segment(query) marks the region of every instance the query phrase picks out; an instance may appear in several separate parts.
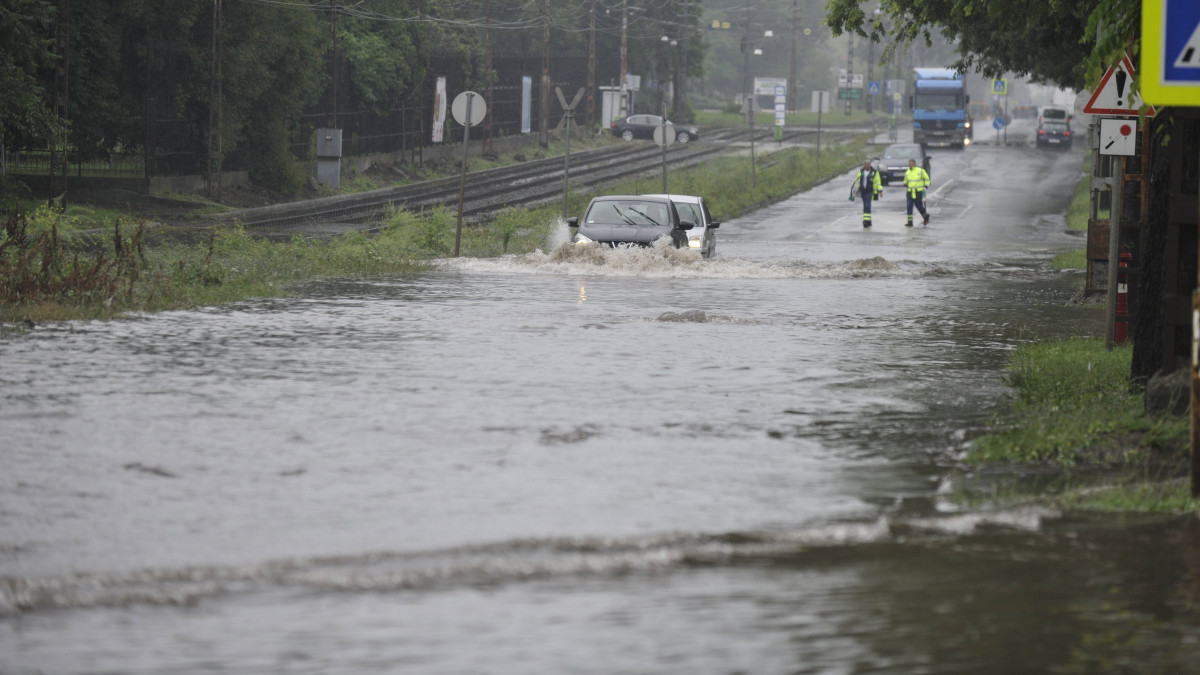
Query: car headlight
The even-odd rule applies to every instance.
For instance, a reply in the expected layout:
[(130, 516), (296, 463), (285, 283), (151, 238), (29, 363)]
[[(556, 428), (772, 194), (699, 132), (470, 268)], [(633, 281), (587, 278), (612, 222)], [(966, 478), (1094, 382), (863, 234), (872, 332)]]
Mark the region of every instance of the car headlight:
[(965, 123), (965, 128), (968, 128), (968, 130), (971, 126), (971, 121), (970, 123), (969, 121)]
[(591, 243), (594, 241), (580, 233), (576, 233), (573, 240), (575, 244)]
[(692, 235), (689, 237), (688, 244), (689, 248), (702, 248), (702, 235)]

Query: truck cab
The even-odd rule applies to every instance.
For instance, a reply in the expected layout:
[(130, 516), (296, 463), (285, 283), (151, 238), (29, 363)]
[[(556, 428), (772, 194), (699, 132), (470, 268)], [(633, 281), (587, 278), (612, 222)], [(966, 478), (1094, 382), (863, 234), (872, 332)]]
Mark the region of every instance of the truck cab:
[(934, 145), (961, 148), (970, 143), (973, 134), (972, 119), (968, 112), (970, 99), (966, 92), (963, 76), (953, 69), (919, 68), (914, 71), (914, 92), (910, 100), (910, 106), (913, 111), (914, 141), (926, 147)]

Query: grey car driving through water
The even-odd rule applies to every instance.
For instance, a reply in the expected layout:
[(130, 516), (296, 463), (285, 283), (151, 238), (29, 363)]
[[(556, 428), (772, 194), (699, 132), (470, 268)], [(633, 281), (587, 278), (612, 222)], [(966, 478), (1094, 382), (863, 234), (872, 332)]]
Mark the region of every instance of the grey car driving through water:
[(577, 244), (595, 242), (612, 247), (649, 246), (661, 238), (667, 238), (675, 248), (688, 248), (688, 231), (693, 229), (694, 221), (681, 219), (679, 211), (671, 200), (664, 196), (613, 195), (593, 198), (588, 206), (582, 219), (573, 216), (567, 220), (569, 226), (577, 229), (571, 240)]

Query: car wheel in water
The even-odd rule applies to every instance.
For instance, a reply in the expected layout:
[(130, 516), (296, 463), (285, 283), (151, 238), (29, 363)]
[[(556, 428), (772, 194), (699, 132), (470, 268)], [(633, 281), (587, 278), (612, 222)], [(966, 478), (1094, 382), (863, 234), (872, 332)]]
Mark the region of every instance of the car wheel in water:
[(634, 137), (633, 131), (626, 129), (628, 130), (623, 131), (621, 137), (626, 141), (632, 141)]

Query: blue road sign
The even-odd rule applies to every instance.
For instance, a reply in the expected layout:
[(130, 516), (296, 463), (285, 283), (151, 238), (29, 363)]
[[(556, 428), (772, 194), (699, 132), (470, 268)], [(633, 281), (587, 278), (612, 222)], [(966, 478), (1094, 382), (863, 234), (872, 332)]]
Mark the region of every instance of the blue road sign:
[(1006, 125), (1003, 119), (998, 117), (993, 120), (993, 127), (997, 130), (1001, 129)]
[(992, 79), (992, 93), (996, 95), (1007, 95), (1007, 78)]
[(876, 81), (871, 81), (868, 85), (868, 94), (872, 95), (876, 95), (880, 94), (881, 90), (880, 82)]
[(1150, 104), (1200, 107), (1200, 4), (1193, 0), (1161, 0), (1161, 2), (1144, 2), (1142, 9), (1143, 44), (1140, 73), (1142, 78), (1141, 91), (1144, 100)]

